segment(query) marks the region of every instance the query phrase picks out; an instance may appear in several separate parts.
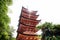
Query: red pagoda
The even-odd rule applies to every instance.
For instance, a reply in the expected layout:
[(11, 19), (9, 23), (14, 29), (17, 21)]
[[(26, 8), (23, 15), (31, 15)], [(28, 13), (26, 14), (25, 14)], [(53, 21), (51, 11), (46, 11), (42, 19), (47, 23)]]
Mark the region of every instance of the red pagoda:
[(21, 14), (19, 20), (18, 28), (17, 32), (17, 36), (16, 40), (38, 40), (37, 35), (35, 33), (39, 30), (36, 29), (36, 25), (42, 20), (36, 20), (39, 15), (36, 15), (37, 11), (35, 11), (29, 12), (27, 8), (22, 7)]

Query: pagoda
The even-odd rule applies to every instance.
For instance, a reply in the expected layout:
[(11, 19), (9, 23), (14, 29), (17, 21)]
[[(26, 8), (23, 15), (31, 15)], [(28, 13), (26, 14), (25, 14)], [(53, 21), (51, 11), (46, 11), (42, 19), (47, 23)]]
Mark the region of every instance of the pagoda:
[(27, 8), (22, 7), (21, 14), (19, 20), (18, 28), (17, 32), (17, 36), (16, 40), (38, 40), (37, 36), (39, 36), (35, 33), (39, 30), (37, 28), (36, 30), (36, 25), (42, 20), (35, 20), (37, 19), (39, 15), (36, 15), (37, 11), (35, 11), (29, 12)]

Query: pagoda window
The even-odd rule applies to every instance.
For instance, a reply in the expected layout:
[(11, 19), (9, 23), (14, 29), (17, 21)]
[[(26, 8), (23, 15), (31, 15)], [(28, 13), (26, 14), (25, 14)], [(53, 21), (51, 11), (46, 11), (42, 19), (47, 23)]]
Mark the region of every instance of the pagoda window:
[(30, 40), (34, 39), (31, 37), (30, 37)]
[(30, 39), (27, 37), (26, 37), (26, 40)]

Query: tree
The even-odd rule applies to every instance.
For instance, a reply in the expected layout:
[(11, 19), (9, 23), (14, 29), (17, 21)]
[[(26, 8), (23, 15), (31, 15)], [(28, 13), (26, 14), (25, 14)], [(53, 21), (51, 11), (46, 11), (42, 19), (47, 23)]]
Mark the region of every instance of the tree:
[(0, 40), (9, 40), (10, 39), (10, 35), (12, 35), (8, 33), (12, 33), (10, 31), (10, 25), (9, 27), (10, 20), (9, 16), (7, 14), (8, 10), (8, 6), (12, 4), (12, 0), (0, 0)]
[(42, 40), (59, 40), (60, 38), (60, 24), (53, 24), (49, 22), (46, 22), (42, 24), (37, 27), (37, 28), (42, 30), (43, 32), (42, 36)]

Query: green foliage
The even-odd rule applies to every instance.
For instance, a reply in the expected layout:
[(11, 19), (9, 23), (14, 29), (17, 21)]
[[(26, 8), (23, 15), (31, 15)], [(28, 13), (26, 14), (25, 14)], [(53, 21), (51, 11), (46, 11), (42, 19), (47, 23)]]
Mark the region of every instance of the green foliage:
[[(58, 36), (57, 30), (59, 33), (60, 31), (60, 24), (53, 24), (49, 22), (46, 22), (42, 24), (37, 27), (37, 29), (42, 29), (43, 33), (45, 33), (44, 36), (45, 34), (44, 38), (45, 36), (45, 40), (60, 40), (60, 36)], [(48, 28), (48, 29), (52, 35), (50, 36), (48, 35), (49, 33), (48, 31), (47, 34), (48, 36), (46, 36), (46, 28)], [(55, 34), (56, 32), (57, 34)]]
[[(48, 27), (51, 29), (55, 28), (54, 27), (52, 23), (46, 22), (45, 23), (38, 26), (37, 28), (39, 29), (43, 28)], [(53, 26), (53, 27), (52, 28), (52, 26)]]
[(12, 40), (16, 40), (16, 38), (12, 38)]
[(8, 6), (12, 4), (12, 0), (0, 0), (0, 40), (9, 40), (11, 36), (9, 35), (13, 35), (8, 33), (11, 33), (9, 25), (10, 21), (10, 19), (8, 15), (7, 14), (8, 10)]

